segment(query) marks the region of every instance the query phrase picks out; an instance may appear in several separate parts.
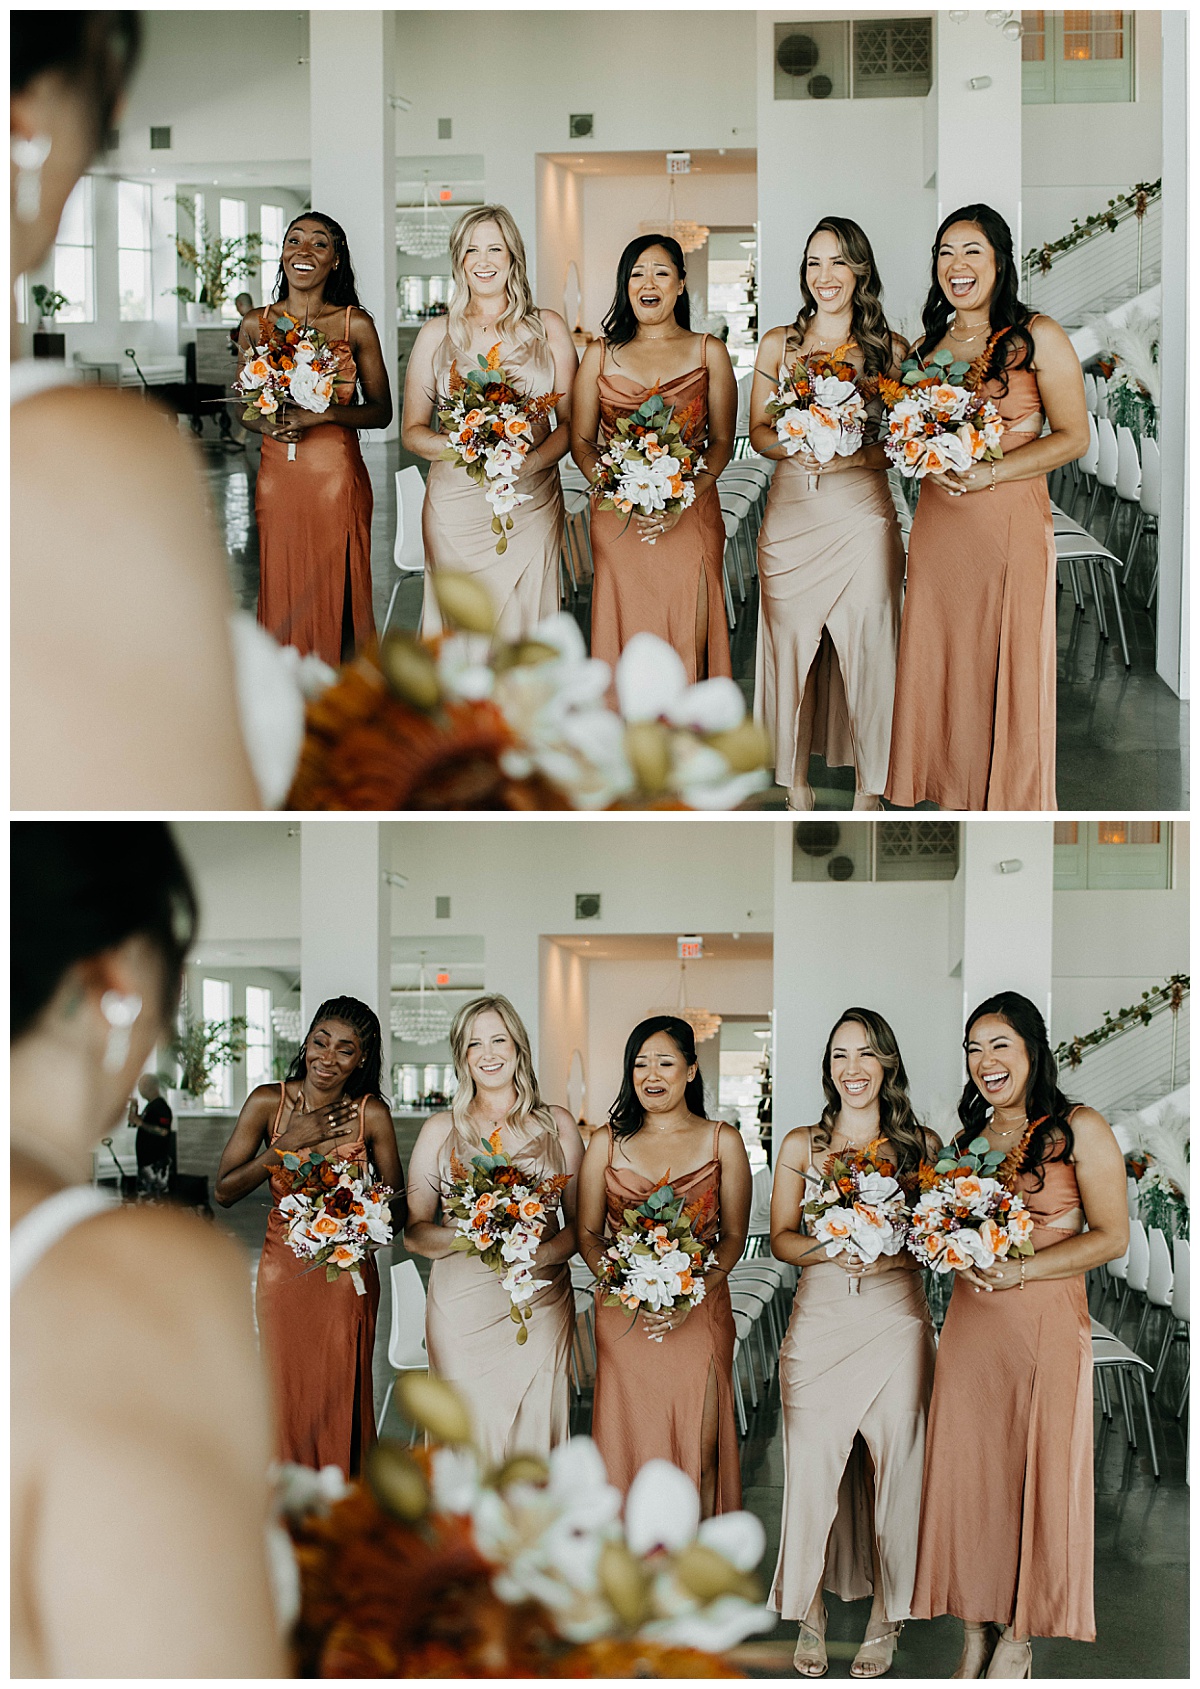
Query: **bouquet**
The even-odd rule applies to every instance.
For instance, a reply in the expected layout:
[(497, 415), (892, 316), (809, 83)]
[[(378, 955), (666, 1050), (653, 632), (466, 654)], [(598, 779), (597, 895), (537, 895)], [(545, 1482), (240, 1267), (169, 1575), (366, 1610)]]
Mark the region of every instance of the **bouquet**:
[[(895, 1165), (882, 1151), (885, 1140), (878, 1138), (864, 1148), (829, 1155), (820, 1174), (811, 1169), (806, 1176), (806, 1199), (802, 1209), (810, 1235), (825, 1245), (825, 1253), (830, 1258), (844, 1251), (869, 1265), (882, 1255), (895, 1256), (904, 1247), (907, 1230), (907, 1203), (895, 1175)], [(848, 1292), (857, 1295), (860, 1289), (857, 1277), (848, 1280)]]
[(907, 478), (921, 479), (932, 473), (966, 470), (983, 459), (998, 460), (1003, 456), (1000, 444), (1004, 429), (997, 407), (977, 390), (991, 349), (992, 344), (974, 364), (955, 359), (947, 349), (935, 353), (926, 366), (913, 357), (901, 364), (901, 382), (881, 377), (876, 386), (889, 414), (884, 448), (889, 461)]
[(969, 1267), (988, 1267), (1011, 1256), (1031, 1256), (1033, 1221), (1022, 1198), (1002, 1181), (1015, 1173), (1028, 1138), (1028, 1131), (1014, 1153), (989, 1149), (986, 1137), (976, 1137), (962, 1154), (948, 1145), (931, 1168), (923, 1167), (921, 1177), (923, 1192), (912, 1211), (908, 1247), (921, 1264), (939, 1275)]
[(863, 444), (866, 409), (858, 371), (844, 358), (850, 347), (844, 344), (829, 355), (814, 353), (799, 356), (780, 380), (765, 409), (788, 456), (806, 449), (823, 465), (837, 456), (850, 457)]
[(286, 1241), (296, 1256), (312, 1261), (313, 1267), (324, 1265), (328, 1282), (348, 1272), (359, 1295), (365, 1294), (360, 1268), (372, 1249), (392, 1242), (392, 1230), (388, 1200), (393, 1193), (389, 1187), (370, 1181), (356, 1162), (311, 1155), (303, 1158), (287, 1151), (281, 1158), (292, 1187), (278, 1205), (284, 1220)]
[[(620, 417), (599, 458), (600, 472), (594, 483), (597, 510), (617, 510), (628, 516), (665, 511), (674, 515), (689, 508), (696, 500), (695, 478), (705, 463), (685, 441), (680, 424), (674, 420), (674, 408), (667, 405), (659, 393), (653, 392), (631, 415)], [(653, 536), (643, 536), (647, 544), (657, 543)]]
[(564, 1173), (535, 1182), (500, 1148), (501, 1130), (497, 1129), (488, 1140), (481, 1140), (483, 1153), (473, 1157), (469, 1169), (452, 1153), (451, 1178), (442, 1194), (443, 1210), (458, 1234), (451, 1245), (452, 1251), (477, 1254), (490, 1269), (501, 1277), (502, 1287), (510, 1297), (510, 1317), (517, 1325), (516, 1342), (523, 1345), (527, 1340), (525, 1304), (531, 1301), (538, 1287), (533, 1277), (533, 1261), (550, 1216), (557, 1211), (559, 1197), (569, 1178)]
[(452, 362), (449, 380), (450, 403), (437, 414), (451, 441), (441, 458), (465, 469), (470, 478), (484, 489), (486, 499), (493, 511), (492, 528), (497, 537), (496, 552), (503, 555), (507, 547), (506, 531), (513, 529), (512, 510), (533, 495), (516, 492), (516, 478), (533, 442), (533, 424), (547, 417), (562, 395), (553, 393), (525, 399), (499, 361), (500, 348), (498, 342), (464, 378)]
[[(642, 1203), (624, 1211), (624, 1223), (598, 1261), (597, 1278), (606, 1295), (604, 1306), (624, 1306), (636, 1314), (641, 1311), (668, 1312), (682, 1306), (699, 1304), (705, 1296), (704, 1270), (715, 1264), (715, 1258), (694, 1235), (694, 1224), (712, 1201), (710, 1192), (688, 1207), (667, 1182), (655, 1187)], [(661, 1343), (662, 1335), (651, 1339)]]
[[(270, 325), (266, 337), (257, 344), (233, 383), (236, 393), (247, 400), (242, 421), (252, 421), (263, 415), (274, 422), (287, 402), (313, 413), (322, 414), (332, 402), (340, 362), (325, 336), (316, 328), (283, 315)], [(288, 461), (296, 460), (296, 443), (288, 444)]]

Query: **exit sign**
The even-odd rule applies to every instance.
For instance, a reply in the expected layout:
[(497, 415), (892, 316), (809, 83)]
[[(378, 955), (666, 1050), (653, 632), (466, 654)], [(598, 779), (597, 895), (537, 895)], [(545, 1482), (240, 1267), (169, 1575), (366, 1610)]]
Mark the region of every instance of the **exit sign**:
[(680, 960), (694, 960), (703, 958), (703, 937), (698, 935), (687, 935), (677, 937), (678, 956)]
[(450, 972), (444, 968), (436, 972), (435, 977), (435, 984), (440, 987), (450, 985)]

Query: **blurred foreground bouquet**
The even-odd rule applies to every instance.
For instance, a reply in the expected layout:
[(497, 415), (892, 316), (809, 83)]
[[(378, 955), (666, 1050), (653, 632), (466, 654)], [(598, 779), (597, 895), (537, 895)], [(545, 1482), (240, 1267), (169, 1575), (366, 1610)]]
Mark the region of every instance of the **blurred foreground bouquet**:
[(731, 1513), (700, 1522), (698, 1494), (689, 1478), (665, 1461), (648, 1462), (629, 1491), (624, 1510), (592, 1440), (578, 1436), (554, 1450), (548, 1461), (518, 1455), (491, 1471), (473, 1445), (466, 1409), (451, 1386), (422, 1374), (406, 1374), (397, 1382), (396, 1399), (406, 1417), (433, 1440), (423, 1451), (381, 1441), (367, 1459), (365, 1483), (335, 1492), (317, 1474), (295, 1467), (281, 1469), (278, 1482), (300, 1572), (300, 1608), (293, 1635), (297, 1672), (307, 1677), (719, 1677), (740, 1675), (720, 1656), (750, 1635), (774, 1624), (750, 1575), (764, 1551), (764, 1528), (750, 1513)]

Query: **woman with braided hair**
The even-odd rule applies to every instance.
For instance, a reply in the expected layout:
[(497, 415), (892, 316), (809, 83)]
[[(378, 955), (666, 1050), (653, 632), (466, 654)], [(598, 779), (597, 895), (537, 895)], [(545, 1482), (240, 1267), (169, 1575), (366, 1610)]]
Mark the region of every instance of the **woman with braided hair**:
[(258, 1085), (248, 1096), (222, 1157), (215, 1190), (216, 1200), (227, 1208), (269, 1179), (273, 1201), (258, 1271), (257, 1306), (260, 1332), (275, 1383), (278, 1458), (316, 1468), (332, 1463), (354, 1476), (375, 1439), (372, 1381), (372, 1355), (380, 1290), (376, 1263), (369, 1257), (361, 1270), (366, 1294), (359, 1294), (348, 1273), (331, 1282), (292, 1252), (286, 1241), (279, 1203), (291, 1188), (281, 1161), (285, 1152), (311, 1152), (355, 1162), (397, 1193), (392, 1205), (393, 1227), (403, 1226), (403, 1177), (391, 1114), (381, 1095), (382, 1040), (379, 1019), (367, 1005), (350, 996), (323, 1001), (283, 1083)]

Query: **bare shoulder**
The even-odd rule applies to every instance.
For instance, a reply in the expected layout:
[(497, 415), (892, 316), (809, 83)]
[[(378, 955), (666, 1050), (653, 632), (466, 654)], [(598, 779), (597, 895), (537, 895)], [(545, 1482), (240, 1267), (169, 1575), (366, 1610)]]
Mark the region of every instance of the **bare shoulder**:
[(607, 1123), (595, 1128), (590, 1137), (585, 1152), (585, 1159), (593, 1163), (607, 1160), (612, 1136), (611, 1125)]
[(441, 1110), (428, 1118), (421, 1128), (418, 1137), (418, 1144), (427, 1149), (436, 1149), (448, 1136), (454, 1125), (453, 1116), (449, 1110)]
[(193, 453), (180, 436), (173, 418), (160, 405), (142, 400), (134, 394), (98, 387), (57, 387), (23, 402), (14, 413), (10, 447), (14, 465), (44, 461), (48, 447), (56, 458), (69, 453), (73, 459), (72, 474), (59, 491), (69, 498), (72, 485), (107, 484), (111, 497), (111, 477), (116, 470), (123, 480), (157, 481), (164, 475), (191, 480), (196, 472)]
[(378, 331), (374, 317), (364, 308), (354, 305), (350, 310), (350, 327), (352, 335), (361, 335), (378, 340)]
[(594, 340), (587, 345), (580, 360), (580, 368), (581, 374), (585, 371), (590, 374), (597, 372), (604, 344), (603, 340)]
[(706, 367), (711, 371), (723, 369), (732, 372), (732, 364), (726, 344), (715, 334), (707, 334), (701, 339), (704, 347)]
[(364, 1112), (364, 1122), (368, 1125), (391, 1129), (393, 1125), (391, 1110), (381, 1097), (375, 1096), (369, 1096), (366, 1101)]
[(559, 312), (551, 309), (539, 307), (539, 315), (544, 329), (549, 337), (561, 340), (571, 340), (570, 331), (564, 318)]
[(564, 1132), (578, 1136), (578, 1126), (576, 1120), (567, 1109), (559, 1105), (550, 1105), (550, 1112), (560, 1133)]
[(1076, 1143), (1076, 1152), (1080, 1148), (1098, 1148), (1116, 1144), (1115, 1135), (1108, 1120), (1096, 1110), (1086, 1105), (1078, 1105), (1070, 1114), (1069, 1121)]
[(739, 1130), (727, 1122), (722, 1122), (717, 1137), (718, 1156), (732, 1155), (736, 1158), (743, 1157), (748, 1158), (744, 1140)]
[(1034, 345), (1035, 358), (1041, 362), (1048, 358), (1057, 361), (1066, 359), (1078, 362), (1077, 354), (1065, 329), (1053, 318), (1039, 313), (1032, 318), (1028, 326)]
[(429, 318), (419, 330), (413, 344), (413, 353), (419, 352), (431, 356), (448, 332), (447, 320), (445, 316)]
[(759, 342), (757, 363), (761, 365), (764, 359), (770, 361), (781, 357), (792, 325), (785, 325), (772, 326), (762, 337)]
[(776, 1165), (786, 1165), (791, 1171), (802, 1172), (811, 1155), (813, 1134), (816, 1128), (812, 1126), (803, 1126), (790, 1129), (779, 1148)]

